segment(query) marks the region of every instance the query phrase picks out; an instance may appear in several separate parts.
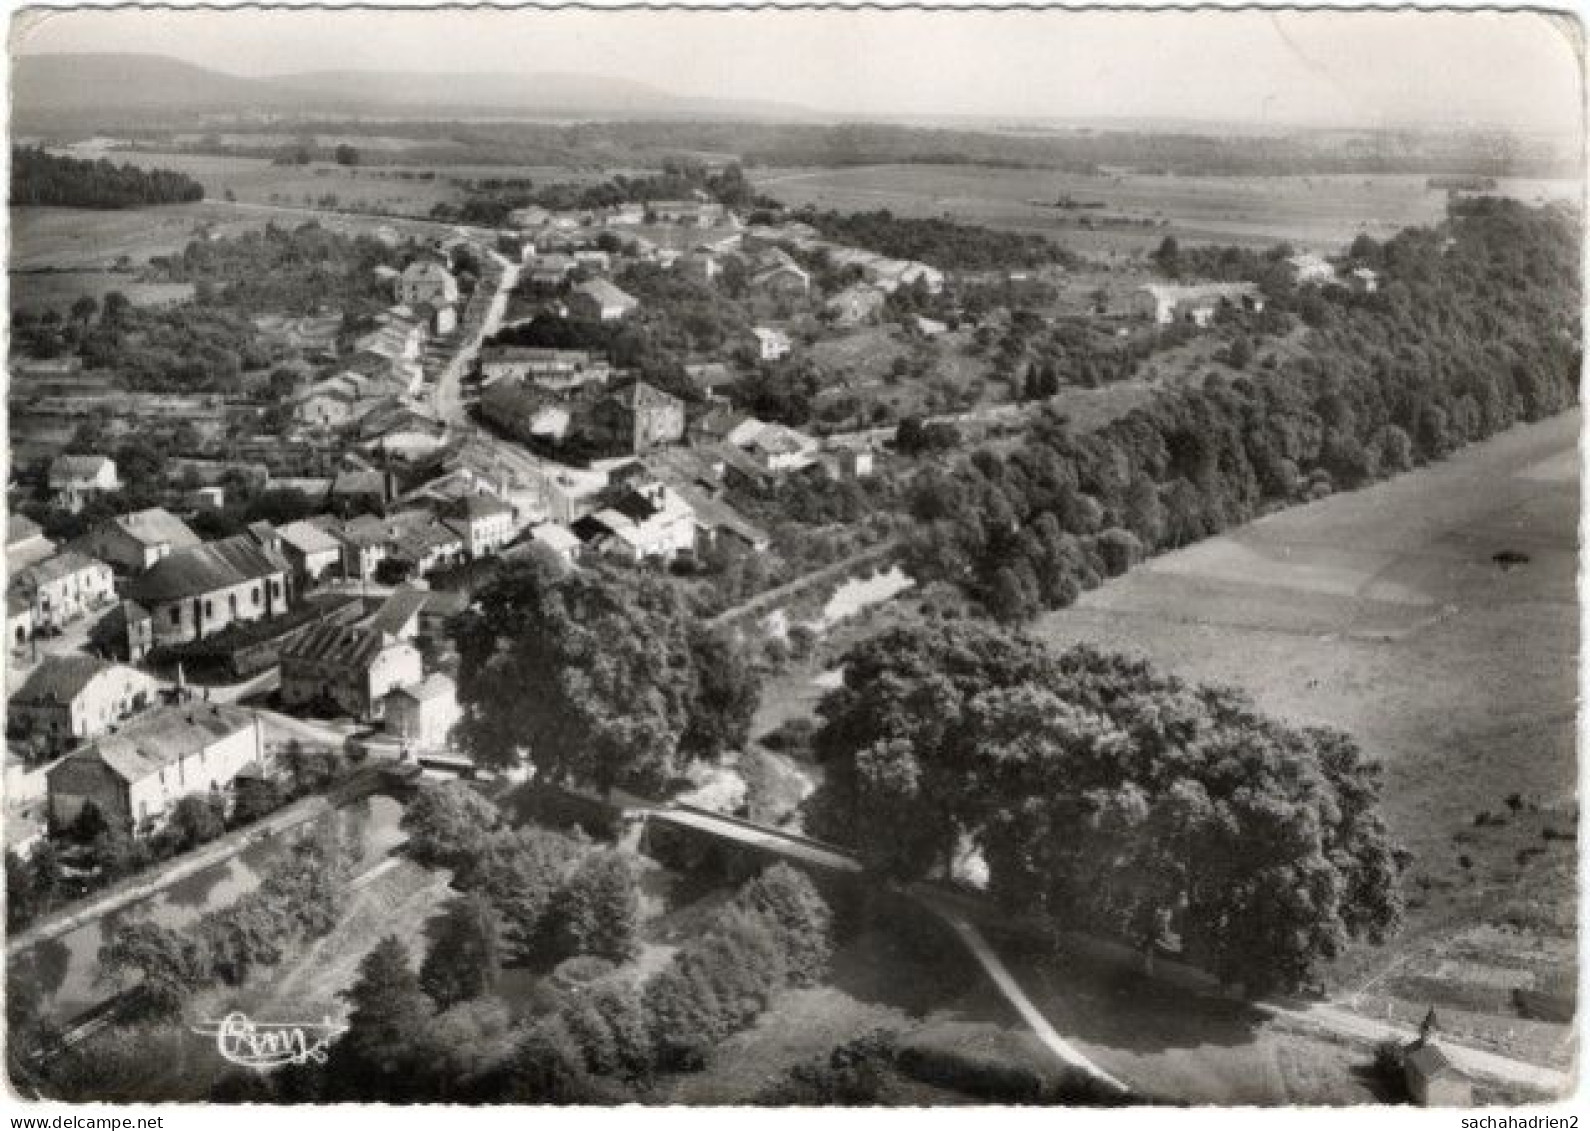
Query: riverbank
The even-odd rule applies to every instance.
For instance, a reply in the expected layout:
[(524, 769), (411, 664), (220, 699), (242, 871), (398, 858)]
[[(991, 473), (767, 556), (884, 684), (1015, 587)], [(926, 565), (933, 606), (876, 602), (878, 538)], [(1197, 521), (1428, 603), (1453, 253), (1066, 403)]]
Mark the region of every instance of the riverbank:
[(146, 872), (133, 876), (55, 912), (6, 940), (9, 958), (41, 943), (56, 939), (93, 921), (148, 898), (193, 875), (227, 861), (259, 841), (275, 837), (373, 793), (380, 787), (380, 767), (366, 766), (326, 793), (302, 798), (244, 828), (238, 829)]

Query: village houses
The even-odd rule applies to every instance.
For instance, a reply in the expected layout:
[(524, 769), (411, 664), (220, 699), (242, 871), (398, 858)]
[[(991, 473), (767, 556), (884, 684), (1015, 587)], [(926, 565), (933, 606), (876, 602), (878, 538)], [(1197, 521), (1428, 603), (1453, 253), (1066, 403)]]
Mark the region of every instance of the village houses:
[(390, 635), (357, 626), (328, 623), (316, 626), (281, 649), (281, 699), (287, 707), (323, 706), (333, 708), (363, 721), (381, 717), (385, 698), (394, 688), (419, 682), (424, 677), (419, 649)]
[(24, 515), (10, 513), (7, 517), (6, 563), (8, 576), (14, 576), (17, 572), (50, 556), (55, 552), (56, 544), (44, 537), (41, 526)]
[(616, 449), (632, 455), (661, 446), (681, 442), (685, 429), (685, 409), (681, 400), (642, 381), (635, 381), (619, 387), (593, 405), (590, 414), (592, 431)]
[(454, 682), (445, 674), (436, 672), (415, 684), (394, 689), (386, 695), (383, 724), (387, 733), (398, 739), (406, 750), (427, 751), (441, 750), (448, 746), (450, 733), (462, 716)]
[(235, 624), (283, 615), (289, 610), (291, 565), (276, 549), (260, 543), (253, 534), (243, 534), (174, 551), (128, 585), (126, 595), (150, 616), (152, 640), (158, 645), (173, 645), (208, 638)]
[(328, 574), (339, 570), (342, 558), (342, 545), (322, 527), (308, 520), (298, 520), (283, 526), (278, 531), (283, 555), (292, 566), (295, 581), (302, 586), (317, 583)]
[(179, 800), (188, 795), (220, 796), (247, 767), (259, 765), (264, 755), (260, 723), (253, 712), (229, 705), (191, 703), (160, 708), (128, 722), (117, 733), (102, 735), (49, 770), (47, 776), (49, 821), (53, 829), (66, 829), (79, 819), (85, 806), (92, 805), (112, 827), (142, 831), (155, 829)]
[(70, 454), (57, 457), (49, 467), (48, 482), (52, 505), (76, 514), (93, 498), (118, 491), (121, 486), (115, 461), (103, 455), (79, 455)]
[(8, 590), (27, 602), (33, 633), (60, 628), (84, 614), (110, 603), (115, 597), (114, 575), (109, 566), (80, 552), (68, 549), (25, 568), (11, 578)]
[(580, 284), (573, 289), (566, 302), (571, 316), (594, 321), (618, 321), (639, 308), (639, 301), (606, 279), (596, 278)]
[(143, 572), (174, 551), (200, 544), (201, 540), (185, 522), (163, 508), (156, 507), (120, 515), (95, 525), (74, 546), (124, 573), (135, 574)]
[(31, 753), (41, 756), (61, 753), (105, 733), (129, 717), (151, 706), (157, 699), (159, 684), (154, 678), (137, 669), (79, 653), (45, 657), (8, 701), (7, 734), (20, 740)]

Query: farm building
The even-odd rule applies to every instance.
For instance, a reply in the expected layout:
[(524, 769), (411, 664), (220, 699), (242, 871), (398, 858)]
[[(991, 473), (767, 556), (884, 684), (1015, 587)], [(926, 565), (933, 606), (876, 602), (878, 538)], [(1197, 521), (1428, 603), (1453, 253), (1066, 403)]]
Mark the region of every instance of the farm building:
[(337, 569), (341, 560), (341, 544), (320, 526), (308, 520), (298, 520), (283, 526), (279, 531), (283, 556), (292, 564), (295, 578), (301, 583), (313, 583)]
[(789, 336), (781, 330), (765, 327), (755, 327), (752, 331), (760, 360), (767, 362), (780, 360), (791, 352), (791, 342)]
[(1372, 294), (1377, 292), (1379, 284), (1379, 274), (1371, 269), (1363, 267), (1357, 267), (1348, 272), (1348, 283), (1353, 290), (1361, 294)]

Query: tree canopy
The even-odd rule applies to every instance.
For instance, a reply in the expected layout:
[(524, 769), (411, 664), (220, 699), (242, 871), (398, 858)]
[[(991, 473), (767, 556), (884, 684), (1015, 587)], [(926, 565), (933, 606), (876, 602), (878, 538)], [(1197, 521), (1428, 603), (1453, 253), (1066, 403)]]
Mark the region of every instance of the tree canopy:
[(656, 575), (596, 567), (562, 574), (539, 561), (508, 564), (479, 596), (478, 609), (461, 618), (455, 631), (460, 653), (460, 699), (467, 711), (460, 733), (476, 761), (500, 768), (527, 760), (552, 781), (584, 783), (604, 790), (620, 785), (653, 789), (677, 774), (691, 757), (711, 755), (744, 739), (754, 695), (754, 669), (728, 645), (699, 629), (676, 586)]
[(1180, 950), (1229, 980), (1261, 986), (1299, 982), (1315, 960), (1336, 954), (1349, 938), (1384, 939), (1401, 921), (1399, 878), (1406, 858), (1379, 817), (1380, 769), (1342, 732), (1291, 728), (1260, 715), (1233, 691), (1185, 684), (1137, 661), (1080, 647), (1056, 656), (1026, 636), (977, 622), (958, 621), (898, 627), (858, 646), (845, 659), (845, 683), (824, 700), (815, 746), (828, 771), (809, 814), (815, 832), (853, 845), (871, 866), (904, 880), (944, 873), (958, 853), (978, 849), (987, 861), (990, 892), (1009, 906), (1068, 927)]

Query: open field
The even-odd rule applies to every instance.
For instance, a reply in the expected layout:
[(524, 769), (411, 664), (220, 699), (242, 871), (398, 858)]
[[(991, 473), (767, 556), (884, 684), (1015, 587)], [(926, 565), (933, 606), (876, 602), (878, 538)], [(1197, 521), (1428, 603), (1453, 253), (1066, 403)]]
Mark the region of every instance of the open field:
[[(1427, 190), (1424, 175), (1334, 175), (1255, 177), (1198, 177), (1128, 173), (1093, 176), (1042, 170), (961, 166), (883, 165), (844, 168), (755, 170), (751, 176), (758, 189), (790, 205), (852, 211), (887, 209), (904, 216), (939, 216), (996, 227), (1045, 233), (1084, 254), (1133, 253), (1155, 246), (1168, 233), (1183, 241), (1267, 245), (1285, 240), (1329, 250), (1349, 242), (1361, 231), (1382, 239), (1407, 226), (1434, 222), (1444, 215), (1445, 193)], [(1523, 199), (1575, 197), (1581, 192), (1578, 181), (1506, 181), (1498, 189)], [(1102, 210), (1063, 210), (1030, 202), (1052, 202), (1064, 195), (1107, 205)], [(1099, 224), (1103, 215), (1150, 222), (1083, 228), (1084, 218)]]
[(136, 306), (160, 306), (180, 303), (192, 297), (193, 285), (184, 283), (141, 283), (135, 273), (107, 271), (35, 271), (10, 273), (10, 300), (13, 310), (36, 312), (52, 310), (65, 314), (79, 297), (87, 295), (100, 302), (110, 291), (119, 291)]
[[(1577, 649), (1577, 412), (1507, 433), (1437, 465), (1367, 489), (1278, 513), (1208, 542), (1152, 560), (1038, 623), (1038, 635), (1058, 646), (1082, 643), (1142, 654), (1183, 677), (1238, 686), (1266, 711), (1301, 725), (1339, 726), (1385, 763), (1385, 808), (1390, 824), (1414, 855), (1407, 882), (1410, 909), (1404, 937), (1387, 948), (1354, 948), (1330, 974), (1336, 995), (1368, 1013), (1403, 1017), (1430, 1004), (1467, 1009), (1462, 1028), (1476, 1040), (1541, 1059), (1559, 1059), (1568, 1031), (1523, 1022), (1512, 1003), (1514, 989), (1559, 993), (1572, 979), (1576, 797), (1575, 724)], [(1492, 557), (1505, 549), (1527, 554), (1528, 562), (1505, 569)]]
[(124, 257), (134, 265), (143, 265), (151, 257), (181, 251), (193, 237), (198, 226), (209, 223), (226, 236), (264, 223), (265, 217), (240, 218), (236, 211), (206, 202), (122, 210), (26, 207), (10, 209), (11, 239), (9, 267), (14, 271), (29, 271), (44, 268), (86, 270), (114, 266)]

